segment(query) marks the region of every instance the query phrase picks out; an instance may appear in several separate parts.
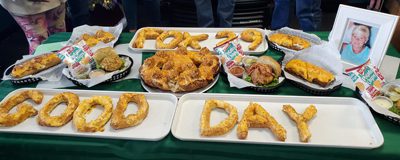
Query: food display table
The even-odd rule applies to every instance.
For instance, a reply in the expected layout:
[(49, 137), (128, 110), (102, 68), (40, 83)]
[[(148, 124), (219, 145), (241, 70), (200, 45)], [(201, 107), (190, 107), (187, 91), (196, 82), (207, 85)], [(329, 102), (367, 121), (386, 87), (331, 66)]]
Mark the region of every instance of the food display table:
[[(0, 133), (0, 154), (1, 158), (18, 159), (115, 159), (266, 159), (270, 158), (287, 159), (383, 159), (400, 159), (400, 127), (386, 120), (383, 116), (373, 113), (373, 115), (385, 139), (384, 143), (381, 147), (369, 150), (364, 149), (329, 148), (284, 146), (272, 145), (242, 144), (205, 142), (196, 142), (182, 141), (176, 138), (170, 133), (163, 139), (159, 141), (139, 141), (73, 137), (42, 135), (23, 134), (7, 133)], [(100, 84), (89, 89), (93, 90), (102, 90), (125, 91), (145, 92), (137, 78), (132, 80), (126, 80), (109, 84)], [(255, 94), (262, 94), (250, 89), (244, 89), (230, 88), (228, 81), (225, 75), (221, 75), (216, 85), (206, 92), (211, 93)], [(287, 82), (273, 94), (284, 95), (311, 96), (311, 95)], [(16, 89), (24, 87), (35, 87), (37, 84), (25, 85), (14, 85), (9, 81), (2, 81), (0, 84), (0, 98), (2, 99), (10, 92)], [(356, 97), (355, 91), (343, 87), (329, 96), (344, 97)], [(65, 41), (70, 37), (70, 33), (61, 33), (51, 36), (45, 43)], [(129, 43), (134, 34), (131, 33), (122, 33), (117, 44)], [(279, 53), (274, 51), (268, 50), (265, 54), (278, 59), (283, 56)], [(388, 55), (396, 57), (400, 57), (400, 52), (399, 54), (391, 45), (388, 50)], [(328, 36), (329, 32), (315, 32), (317, 35), (326, 40)], [(154, 54), (152, 53), (143, 53), (143, 60)], [(71, 87), (74, 89), (86, 89), (79, 87)], [(400, 78), (399, 70), (396, 78)]]

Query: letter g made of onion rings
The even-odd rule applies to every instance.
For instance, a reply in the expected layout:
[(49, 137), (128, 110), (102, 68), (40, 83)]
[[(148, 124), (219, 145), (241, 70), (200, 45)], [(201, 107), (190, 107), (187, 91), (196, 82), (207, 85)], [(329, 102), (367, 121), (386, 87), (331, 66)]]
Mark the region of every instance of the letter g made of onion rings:
[[(53, 127), (59, 127), (64, 125), (70, 121), (72, 119), (74, 111), (76, 110), (79, 104), (79, 98), (76, 94), (69, 92), (65, 92), (58, 94), (51, 98), (43, 107), (39, 112), (39, 115), (37, 120), (39, 124), (39, 125)], [(66, 110), (65, 108), (64, 112), (57, 116), (51, 116), (50, 114), (60, 103), (66, 103), (67, 105)]]
[[(32, 99), (34, 103), (39, 104), (41, 103), (43, 98), (43, 94), (39, 91), (31, 90), (27, 90), (15, 94), (11, 96), (11, 97), (0, 104), (0, 126), (11, 127), (19, 124), (26, 120), (28, 118), (37, 115), (37, 110), (33, 108), (33, 106), (29, 104), (23, 102), (28, 99)], [(9, 113), (11, 109), (15, 107), (15, 106), (19, 105), (16, 112), (14, 113)]]
[[(111, 117), (113, 108), (112, 101), (111, 97), (107, 96), (94, 96), (92, 97), (84, 100), (80, 103), (73, 116), (73, 122), (76, 128), (79, 132), (91, 132), (104, 131), (104, 126), (108, 121)], [(86, 115), (88, 115), (93, 109), (96, 105), (100, 105), (105, 108), (104, 109), (101, 115), (96, 119), (89, 122), (86, 122)]]

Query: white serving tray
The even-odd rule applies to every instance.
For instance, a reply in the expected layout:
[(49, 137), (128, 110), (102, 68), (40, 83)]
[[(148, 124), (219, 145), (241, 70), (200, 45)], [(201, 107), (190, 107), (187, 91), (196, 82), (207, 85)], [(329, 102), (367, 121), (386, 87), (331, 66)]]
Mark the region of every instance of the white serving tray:
[[(104, 138), (117, 139), (140, 140), (156, 141), (162, 139), (169, 133), (176, 107), (177, 99), (173, 94), (149, 93), (144, 93), (149, 104), (149, 112), (145, 120), (137, 126), (118, 130), (114, 130), (110, 125), (110, 121), (105, 125), (105, 129), (103, 132), (89, 133), (77, 132), (72, 122), (72, 120), (64, 126), (60, 127), (47, 127), (41, 126), (36, 122), (38, 116), (29, 118), (20, 124), (13, 127), (0, 127), (0, 132), (13, 132), (18, 133), (41, 134), (83, 137)], [(80, 98), (81, 101), (95, 95), (100, 95), (109, 96), (112, 98), (114, 110), (115, 109), (119, 96), (123, 93), (128, 93), (121, 91), (106, 91), (84, 90), (51, 89), (27, 88), (23, 88), (14, 91), (8, 94), (5, 99), (20, 91), (32, 89), (41, 91), (44, 95), (43, 101), (40, 105), (36, 105), (30, 100), (24, 102), (31, 103), (38, 110), (42, 108), (48, 100), (50, 100), (55, 94), (68, 91), (77, 94)], [(97, 107), (87, 116), (87, 120), (92, 120), (102, 113), (101, 107)], [(66, 104), (60, 104), (50, 115), (58, 115), (66, 109)], [(125, 114), (135, 113), (137, 109), (133, 103), (130, 103)]]
[(177, 92), (175, 93), (171, 91), (167, 91), (156, 88), (149, 86), (142, 80), (141, 79), (141, 84), (145, 90), (149, 92), (150, 93), (169, 93), (174, 95), (179, 98), (186, 94), (191, 93), (203, 93), (212, 88), (217, 82), (219, 78), (219, 72), (215, 77), (213, 81), (206, 86), (202, 88), (197, 89), (197, 90), (186, 92)]
[[(180, 98), (178, 104), (171, 131), (175, 137), (182, 140), (197, 141), (207, 141), (222, 142), (241, 143), (264, 144), (298, 146), (328, 147), (349, 148), (376, 148), (382, 145), (384, 141), (382, 134), (368, 108), (364, 103), (354, 98), (327, 97), (289, 96), (251, 95), (229, 94), (186, 94)], [(205, 100), (216, 99), (223, 100), (235, 106), (238, 110), (240, 121), (244, 110), (248, 105), (250, 101), (259, 103), (287, 130), (287, 138), (285, 142), (278, 141), (269, 129), (263, 129), (250, 128), (248, 136), (246, 140), (241, 140), (237, 138), (236, 131), (237, 124), (227, 135), (212, 137), (204, 137), (200, 136), (200, 118)], [(315, 117), (308, 122), (310, 131), (312, 136), (308, 143), (304, 143), (300, 142), (296, 125), (282, 110), (283, 104), (289, 104), (293, 106), (297, 112), (303, 113), (304, 109), (311, 104), (315, 105), (318, 111)], [(218, 109), (211, 113), (211, 126), (215, 125), (227, 117), (226, 112)]]
[[(261, 29), (257, 28), (194, 28), (174, 27), (148, 27), (151, 28), (158, 28), (164, 30), (164, 31), (169, 30), (176, 30), (184, 32), (188, 32), (192, 35), (204, 34), (208, 34), (210, 37), (206, 40), (200, 42), (201, 47), (207, 47), (210, 51), (214, 52), (214, 48), (218, 42), (219, 42), (225, 39), (226, 38), (216, 39), (215, 37), (216, 33), (220, 31), (227, 30), (235, 32), (238, 37), (239, 45), (240, 43), (245, 54), (257, 55), (261, 55), (262, 54), (268, 49), (268, 45), (266, 39), (264, 38), (265, 36), (265, 31)], [(247, 29), (255, 29), (261, 32), (263, 36), (263, 40), (259, 47), (255, 50), (253, 51), (249, 51), (248, 46), (252, 43), (246, 42), (240, 39), (240, 33)], [(132, 39), (129, 44), (130, 48), (135, 51), (144, 52), (154, 52), (160, 50), (173, 50), (171, 49), (156, 49), (155, 46), (155, 40), (146, 40), (143, 48), (132, 48), (134, 40), (137, 38), (139, 32), (143, 30), (145, 28), (142, 28), (137, 31)], [(168, 43), (173, 38), (168, 38), (163, 42)], [(194, 50), (190, 47), (186, 47), (190, 50)]]

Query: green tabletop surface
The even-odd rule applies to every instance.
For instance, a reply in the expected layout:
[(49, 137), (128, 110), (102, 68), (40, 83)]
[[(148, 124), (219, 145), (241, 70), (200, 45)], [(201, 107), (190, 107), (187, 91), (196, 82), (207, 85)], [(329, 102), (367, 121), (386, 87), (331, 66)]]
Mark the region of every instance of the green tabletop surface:
[[(381, 147), (374, 149), (356, 149), (321, 147), (306, 147), (252, 144), (219, 143), (213, 142), (202, 142), (182, 141), (176, 138), (170, 133), (163, 139), (159, 141), (141, 141), (75, 137), (47, 135), (40, 135), (13, 133), (0, 133), (0, 159), (87, 159), (194, 159), (261, 159), (265, 160), (269, 158), (274, 159), (294, 159), (298, 160), (302, 159), (306, 160), (313, 159), (385, 159), (383, 160), (393, 159), (400, 160), (400, 126), (392, 123), (379, 114), (372, 113), (384, 137), (384, 143)], [(102, 84), (89, 88), (93, 90), (132, 91), (145, 92), (138, 79), (133, 79), (112, 83)], [(207, 93), (257, 94), (264, 94), (248, 89), (244, 89), (230, 88), (226, 75), (221, 74), (218, 81)], [(312, 95), (294, 86), (290, 82), (286, 82), (272, 95), (283, 95), (312, 96)], [(9, 81), (2, 81), (0, 84), (0, 98), (3, 99), (7, 94), (16, 89), (27, 87), (35, 87), (37, 84), (25, 85), (14, 85)], [(330, 95), (338, 97), (356, 97), (355, 91), (342, 87)], [(59, 42), (68, 40), (72, 33), (58, 33), (50, 37), (45, 43)], [(117, 44), (129, 43), (134, 33), (122, 33)], [(282, 58), (281, 54), (270, 49), (265, 54), (277, 59)], [(389, 56), (400, 57), (400, 53), (390, 46), (387, 52)], [(313, 32), (326, 41), (329, 34), (328, 32)], [(155, 54), (153, 53), (143, 53), (143, 60)], [(75, 89), (88, 89), (81, 87), (69, 87)], [(400, 78), (400, 73), (397, 73), (397, 78)]]

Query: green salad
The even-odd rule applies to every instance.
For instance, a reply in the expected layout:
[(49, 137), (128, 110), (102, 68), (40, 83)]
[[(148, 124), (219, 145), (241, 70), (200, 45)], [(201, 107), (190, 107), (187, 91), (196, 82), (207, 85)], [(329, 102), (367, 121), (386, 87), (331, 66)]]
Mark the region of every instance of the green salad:
[(396, 108), (398, 107), (392, 106), (393, 107), (389, 108), (389, 112), (390, 111), (398, 115), (400, 115), (400, 109)]

